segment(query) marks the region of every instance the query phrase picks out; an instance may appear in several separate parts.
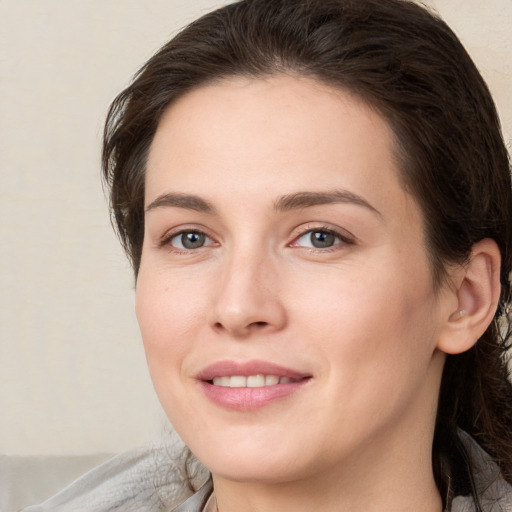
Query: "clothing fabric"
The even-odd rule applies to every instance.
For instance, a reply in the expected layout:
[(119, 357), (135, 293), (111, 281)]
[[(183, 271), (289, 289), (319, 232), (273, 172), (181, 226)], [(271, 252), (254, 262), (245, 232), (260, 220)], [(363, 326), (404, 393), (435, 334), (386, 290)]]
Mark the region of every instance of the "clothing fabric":
[[(183, 455), (183, 444), (173, 443), (136, 450), (115, 457), (87, 473), (58, 494), (39, 505), (29, 507), (20, 512), (202, 512), (213, 490), (209, 473), (196, 461), (188, 462)], [(499, 469), (469, 435), (461, 431), (460, 436), (470, 455), (475, 469), (474, 476), (475, 484), (484, 512), (512, 512), (512, 487), (501, 477)], [(459, 496), (454, 499), (451, 508), (448, 512), (477, 512), (471, 496)]]
[[(127, 452), (114, 457), (88, 472), (54, 496), (38, 505), (26, 507), (20, 512), (174, 512), (177, 506), (183, 504), (176, 512), (194, 512), (201, 509), (202, 500), (206, 501), (211, 493), (209, 474), (195, 459), (188, 463), (184, 445), (172, 434), (166, 443), (153, 445)], [(191, 501), (185, 504), (188, 497), (192, 497)]]

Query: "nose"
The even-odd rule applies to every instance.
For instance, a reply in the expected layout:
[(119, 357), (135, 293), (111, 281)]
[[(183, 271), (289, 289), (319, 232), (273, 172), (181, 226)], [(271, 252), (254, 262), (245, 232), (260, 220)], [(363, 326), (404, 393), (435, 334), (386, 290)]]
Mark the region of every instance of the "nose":
[(278, 270), (269, 257), (249, 255), (239, 255), (229, 260), (219, 278), (212, 319), (212, 326), (216, 331), (226, 333), (237, 339), (243, 339), (257, 333), (268, 334), (279, 331), (285, 327), (287, 321), (287, 317), (280, 290), (279, 274)]

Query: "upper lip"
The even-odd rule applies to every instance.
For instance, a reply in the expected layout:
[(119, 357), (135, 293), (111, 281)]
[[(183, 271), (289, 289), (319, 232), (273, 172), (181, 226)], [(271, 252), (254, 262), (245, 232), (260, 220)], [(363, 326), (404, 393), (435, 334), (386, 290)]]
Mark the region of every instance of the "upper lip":
[(238, 376), (265, 375), (275, 375), (281, 377), (288, 377), (294, 380), (310, 377), (311, 375), (270, 362), (258, 360), (254, 360), (243, 362), (239, 362), (226, 360), (213, 363), (202, 370), (197, 376), (198, 380), (209, 381), (216, 377), (229, 376)]

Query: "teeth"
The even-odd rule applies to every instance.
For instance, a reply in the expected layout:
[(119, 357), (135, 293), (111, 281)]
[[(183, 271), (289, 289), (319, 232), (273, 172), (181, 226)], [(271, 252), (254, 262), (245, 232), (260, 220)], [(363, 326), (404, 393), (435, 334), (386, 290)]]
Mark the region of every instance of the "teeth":
[(256, 376), (251, 376), (247, 377), (247, 387), (261, 387), (265, 386), (265, 379), (264, 375), (254, 375)]
[(230, 378), (230, 381), (229, 386), (233, 388), (236, 388), (247, 387), (247, 378), (243, 376), (234, 376)]
[(228, 376), (216, 377), (212, 380), (214, 385), (224, 387), (239, 388), (246, 387), (250, 388), (270, 386), (294, 382), (294, 380), (288, 377), (281, 377), (274, 375), (266, 375), (258, 374), (246, 377), (244, 376)]
[(219, 385), (226, 387), (229, 387), (230, 385), (230, 377), (229, 377), (223, 376), (225, 377), (219, 377), (218, 379), (220, 380)]
[(265, 376), (265, 385), (268, 386), (275, 385), (279, 383), (279, 377), (272, 375), (267, 375), (269, 376)]

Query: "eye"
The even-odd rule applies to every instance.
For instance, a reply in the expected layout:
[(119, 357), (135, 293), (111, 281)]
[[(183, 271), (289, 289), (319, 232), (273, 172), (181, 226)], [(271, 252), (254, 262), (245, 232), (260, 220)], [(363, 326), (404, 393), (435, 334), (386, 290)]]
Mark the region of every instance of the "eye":
[(212, 245), (215, 243), (208, 236), (203, 233), (199, 231), (183, 231), (176, 234), (169, 238), (168, 242), (172, 247), (183, 250), (191, 250), (200, 248), (206, 246)]
[(317, 249), (327, 249), (335, 246), (343, 242), (350, 243), (350, 241), (333, 231), (326, 229), (319, 229), (315, 230), (310, 230), (304, 233), (299, 237), (296, 240), (293, 244), (295, 246), (307, 247)]

